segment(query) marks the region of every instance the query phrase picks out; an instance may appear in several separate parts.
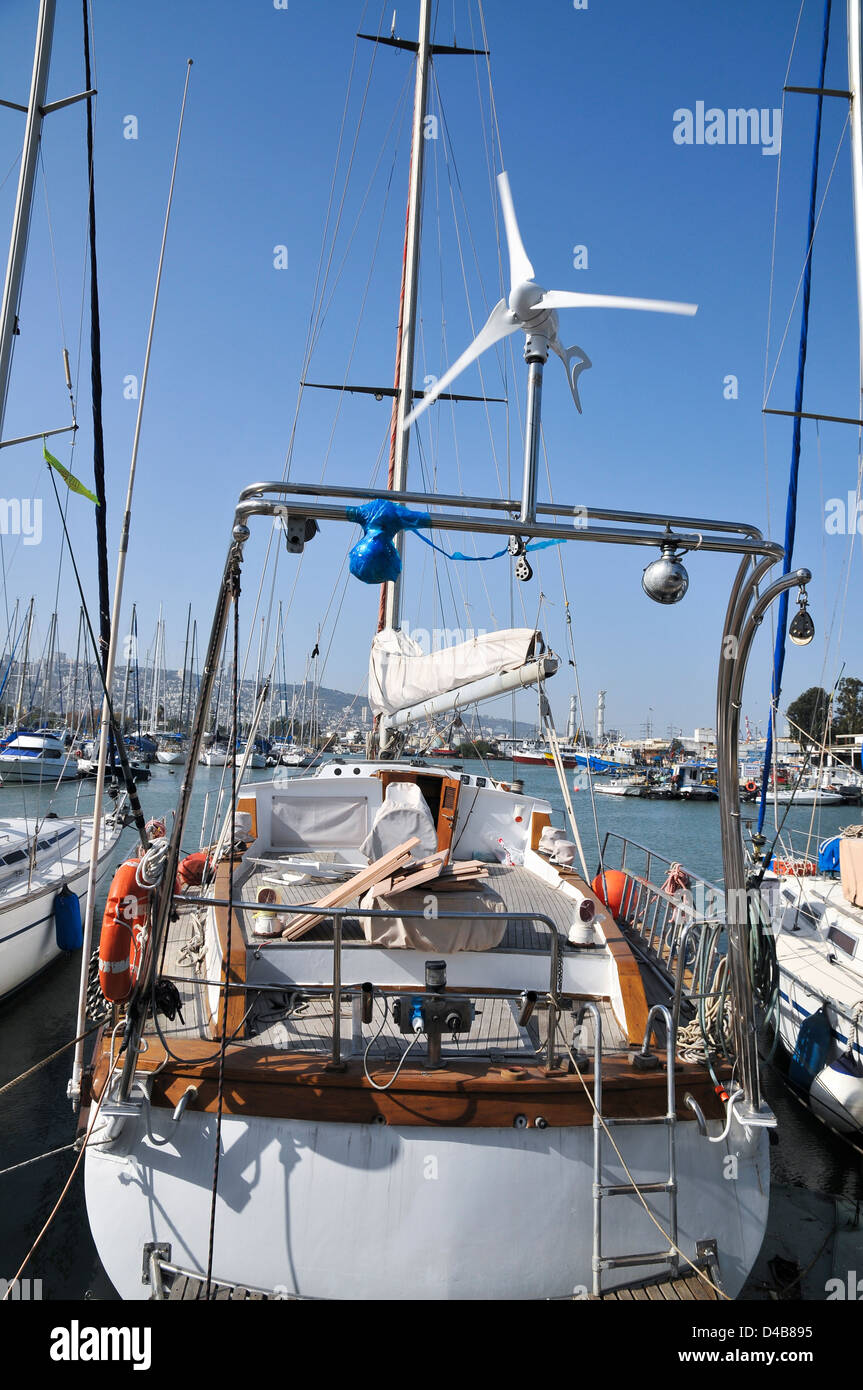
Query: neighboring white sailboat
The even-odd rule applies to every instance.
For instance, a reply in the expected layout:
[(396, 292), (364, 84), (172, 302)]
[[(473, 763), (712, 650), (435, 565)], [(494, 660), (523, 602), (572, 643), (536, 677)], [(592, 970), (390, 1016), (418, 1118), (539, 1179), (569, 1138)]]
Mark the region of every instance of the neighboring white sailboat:
[[(760, 944), (767, 971), (761, 990), (771, 1034), (784, 1048), (782, 1072), (795, 1094), (831, 1129), (863, 1148), (863, 1055), (860, 1032), (863, 991), (863, 825), (849, 826), (839, 834), (821, 840), (811, 824), (809, 834), (785, 830), (784, 817), (775, 829), (770, 849), (765, 827), (752, 834), (752, 870), (761, 889), (765, 922)], [(851, 155), (858, 308), (859, 359), (858, 404), (863, 400), (863, 79), (861, 75), (861, 0), (847, 0), (848, 94), (850, 98)], [(824, 768), (799, 784), (796, 774), (767, 797), (781, 805), (836, 806), (856, 797), (860, 778), (852, 769), (842, 768), (835, 789), (830, 789), (835, 769)], [(793, 642), (805, 640), (813, 628), (804, 607), (803, 637), (793, 622), (788, 632)], [(805, 302), (797, 393), (802, 396), (806, 322)], [(815, 179), (813, 175), (810, 203), (809, 250), (815, 213)], [(829, 35), (822, 39), (824, 56)]]
[[(94, 833), (92, 817), (52, 817), (42, 820), (34, 830), (32, 822), (21, 818), (0, 818), (0, 1000), (29, 982), (63, 952), (80, 948), (80, 909), (86, 890), (88, 867)], [(105, 817), (99, 829), (99, 882), (105, 875), (125, 824), (122, 812)]]

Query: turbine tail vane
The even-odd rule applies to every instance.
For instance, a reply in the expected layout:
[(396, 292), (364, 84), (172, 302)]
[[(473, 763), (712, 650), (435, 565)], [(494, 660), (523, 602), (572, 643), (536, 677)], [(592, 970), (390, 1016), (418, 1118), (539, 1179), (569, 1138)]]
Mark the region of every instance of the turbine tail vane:
[(558, 338), (550, 344), (552, 349), (560, 358), (564, 364), (575, 406), (579, 414), (583, 413), (578, 390), (578, 378), (583, 371), (593, 366), (592, 361), (583, 349), (575, 345), (567, 349), (563, 347)]

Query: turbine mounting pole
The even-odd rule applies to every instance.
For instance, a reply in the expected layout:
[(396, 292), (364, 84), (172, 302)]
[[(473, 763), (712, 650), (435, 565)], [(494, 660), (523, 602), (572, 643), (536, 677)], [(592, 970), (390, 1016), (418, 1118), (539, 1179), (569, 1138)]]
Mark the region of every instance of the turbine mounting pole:
[(525, 434), (525, 446), (521, 509), (519, 519), (522, 523), (530, 524), (536, 521), (537, 465), (540, 435), (543, 369), (548, 357), (549, 346), (547, 338), (541, 335), (528, 335), (525, 345), (524, 354), (528, 367), (528, 387)]

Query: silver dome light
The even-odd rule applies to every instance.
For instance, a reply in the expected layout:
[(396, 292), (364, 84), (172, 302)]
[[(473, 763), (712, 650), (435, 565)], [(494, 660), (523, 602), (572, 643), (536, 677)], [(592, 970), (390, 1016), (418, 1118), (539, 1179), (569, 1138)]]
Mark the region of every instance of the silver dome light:
[(676, 543), (672, 538), (661, 544), (661, 556), (649, 564), (643, 571), (642, 586), (646, 594), (653, 600), (662, 604), (671, 604), (679, 602), (687, 592), (689, 581), (689, 576), (681, 561), (683, 552), (677, 552)]

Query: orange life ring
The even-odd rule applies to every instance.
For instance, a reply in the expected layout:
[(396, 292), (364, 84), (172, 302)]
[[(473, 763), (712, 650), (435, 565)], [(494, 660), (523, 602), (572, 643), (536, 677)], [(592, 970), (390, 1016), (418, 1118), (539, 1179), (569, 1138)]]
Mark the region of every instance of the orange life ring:
[(103, 917), (99, 947), (99, 981), (104, 998), (112, 1002), (120, 1002), (127, 999), (137, 979), (141, 962), (141, 936), (148, 914), (151, 889), (140, 885), (137, 878), (140, 860), (130, 859), (119, 866), (112, 881)]
[(776, 873), (794, 876), (810, 876), (817, 873), (817, 865), (811, 861), (790, 861), (774, 860), (773, 868)]
[(749, 792), (755, 792), (757, 789), (757, 783), (751, 780), (745, 784), (745, 789)]
[(178, 882), (180, 886), (180, 890), (191, 885), (201, 885), (206, 870), (211, 851), (210, 849), (188, 855), (180, 863), (178, 869)]

